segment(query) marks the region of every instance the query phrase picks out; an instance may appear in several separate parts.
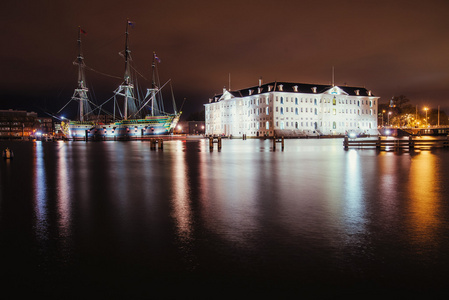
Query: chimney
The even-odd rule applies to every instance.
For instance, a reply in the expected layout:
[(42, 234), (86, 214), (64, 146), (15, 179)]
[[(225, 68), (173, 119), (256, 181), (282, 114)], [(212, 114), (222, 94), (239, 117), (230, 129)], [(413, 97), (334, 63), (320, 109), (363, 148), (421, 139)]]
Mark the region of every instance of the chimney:
[(259, 87), (261, 87), (262, 83), (262, 77), (260, 77), (259, 80)]

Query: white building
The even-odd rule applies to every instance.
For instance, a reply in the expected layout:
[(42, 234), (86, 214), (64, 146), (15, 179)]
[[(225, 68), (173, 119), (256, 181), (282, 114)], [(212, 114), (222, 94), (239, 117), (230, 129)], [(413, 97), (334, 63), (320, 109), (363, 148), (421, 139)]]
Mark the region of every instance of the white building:
[(307, 84), (280, 82), (274, 82), (263, 84), (259, 81), (260, 85), (236, 91), (223, 90), (223, 94), (215, 96), (205, 106), (206, 135), (245, 136), (286, 136), (329, 135), (346, 134), (351, 132), (377, 135), (377, 110), (379, 97), (375, 97), (370, 91), (364, 88), (341, 86)]

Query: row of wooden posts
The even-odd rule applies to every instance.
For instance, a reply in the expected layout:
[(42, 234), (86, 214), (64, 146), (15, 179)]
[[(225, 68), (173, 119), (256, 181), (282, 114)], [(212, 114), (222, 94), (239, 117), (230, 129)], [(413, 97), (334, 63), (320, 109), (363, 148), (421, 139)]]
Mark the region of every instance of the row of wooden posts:
[(150, 139), (150, 149), (154, 149), (154, 150), (158, 148), (161, 149), (163, 149), (163, 140), (162, 138), (158, 139), (154, 138), (155, 139)]
[(347, 137), (345, 137), (343, 143), (344, 149), (355, 148), (375, 148), (381, 150), (393, 149), (394, 150), (407, 149), (411, 150), (417, 148), (421, 149), (424, 148), (438, 148), (449, 147), (449, 136), (443, 138), (435, 139), (415, 139), (411, 136), (407, 139), (384, 139), (378, 136), (378, 139), (360, 140), (351, 140)]
[[(218, 149), (220, 150), (222, 147), (222, 137), (218, 136), (219, 137), (211, 137), (213, 136), (209, 137), (209, 145), (210, 149), (212, 149), (214, 148), (214, 144), (217, 144)], [(278, 143), (282, 144), (281, 145), (282, 150), (284, 150), (284, 137), (279, 138), (275, 137), (272, 139), (273, 143), (273, 150), (277, 149), (276, 148), (276, 144)], [(246, 135), (244, 135), (243, 140), (246, 140)]]

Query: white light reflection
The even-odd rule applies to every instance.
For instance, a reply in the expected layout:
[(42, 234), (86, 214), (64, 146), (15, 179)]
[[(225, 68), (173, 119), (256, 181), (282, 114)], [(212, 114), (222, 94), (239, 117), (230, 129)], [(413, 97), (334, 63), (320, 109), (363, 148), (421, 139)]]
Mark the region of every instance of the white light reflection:
[(64, 142), (58, 142), (59, 149), (58, 153), (57, 162), (57, 169), (56, 167), (57, 175), (57, 198), (59, 218), (59, 227), (61, 231), (59, 235), (66, 237), (70, 236), (71, 215), (70, 206), (70, 194), (71, 178), (73, 177), (68, 174), (69, 167), (67, 163), (67, 148)]
[(48, 235), (47, 204), (47, 192), (46, 173), (44, 159), (44, 153), (41, 141), (36, 141), (33, 148), (34, 152), (34, 187), (35, 203), (34, 207), (36, 220), (36, 235), (38, 239), (43, 240), (48, 240)]
[(189, 185), (189, 176), (186, 164), (186, 151), (178, 151), (184, 146), (182, 141), (176, 145), (177, 152), (173, 152), (173, 167), (171, 180), (173, 184), (172, 195), (172, 210), (173, 208), (172, 216), (175, 222), (177, 235), (179, 242), (179, 247), (182, 252), (184, 261), (188, 264), (188, 268), (194, 269), (197, 264), (196, 259), (192, 251), (194, 242), (193, 231), (193, 220), (191, 204), (191, 187)]
[[(207, 227), (215, 234), (240, 247), (250, 249), (255, 247), (255, 241), (260, 225), (257, 220), (260, 220), (260, 213), (258, 200), (262, 198), (260, 193), (263, 189), (260, 188), (259, 176), (260, 169), (254, 168), (255, 160), (252, 152), (231, 152), (241, 150), (236, 146), (227, 153), (221, 153), (217, 151), (201, 154), (201, 160), (200, 167), (202, 187), (201, 191), (202, 217)], [(232, 144), (230, 140), (225, 149), (229, 149)], [(270, 173), (270, 179), (273, 174)]]
[(190, 188), (188, 185), (187, 178), (188, 175), (186, 170), (185, 151), (176, 151), (174, 154), (174, 159), (172, 176), (173, 188), (173, 216), (175, 220), (179, 237), (184, 241), (188, 241), (191, 239), (192, 229), (191, 219), (192, 215), (189, 196)]
[(348, 238), (352, 238), (354, 234), (364, 233), (366, 229), (365, 226), (365, 211), (363, 189), (363, 181), (361, 169), (361, 159), (358, 152), (355, 150), (350, 150), (347, 154), (345, 173), (344, 213), (345, 225), (347, 236)]

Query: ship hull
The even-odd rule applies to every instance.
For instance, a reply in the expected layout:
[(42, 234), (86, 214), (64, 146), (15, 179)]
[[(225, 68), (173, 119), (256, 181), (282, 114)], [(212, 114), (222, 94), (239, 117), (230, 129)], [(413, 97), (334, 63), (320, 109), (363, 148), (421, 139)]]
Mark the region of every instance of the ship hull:
[(135, 139), (149, 137), (157, 135), (164, 135), (172, 133), (179, 120), (179, 115), (170, 115), (166, 116), (158, 116), (148, 117), (144, 119), (133, 119), (125, 120), (109, 123), (102, 123), (70, 122), (68, 135), (70, 139), (77, 140), (118, 140)]

